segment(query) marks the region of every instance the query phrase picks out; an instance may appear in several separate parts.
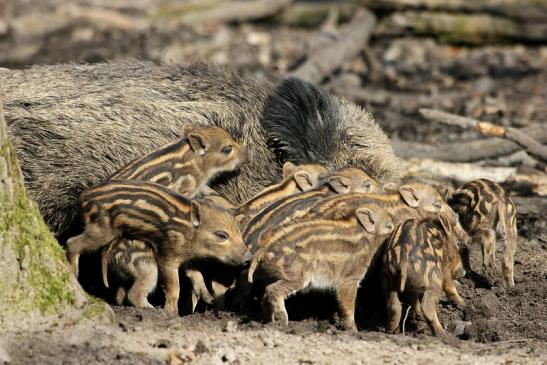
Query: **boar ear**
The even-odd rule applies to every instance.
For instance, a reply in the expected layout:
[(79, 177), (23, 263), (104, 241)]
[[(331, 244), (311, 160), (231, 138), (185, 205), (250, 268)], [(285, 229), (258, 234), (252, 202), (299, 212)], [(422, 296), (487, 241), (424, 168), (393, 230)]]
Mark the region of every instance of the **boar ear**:
[(197, 132), (192, 132), (188, 134), (188, 140), (191, 147), (194, 152), (195, 153), (199, 155), (204, 155), (207, 148), (208, 148), (208, 144), (206, 139), (204, 136)]
[(289, 161), (287, 161), (283, 166), (283, 179), (287, 179), (287, 178), (292, 176), (296, 171), (298, 167), (298, 166), (293, 163)]
[(397, 186), (397, 184), (393, 182), (390, 182), (383, 185), (383, 191), (387, 193), (396, 192), (398, 191)]
[(404, 185), (399, 188), (399, 192), (402, 198), (405, 202), (408, 205), (413, 208), (417, 208), (420, 204), (420, 200), (418, 196), (418, 194), (416, 190), (413, 186), (409, 185)]
[(303, 171), (299, 171), (294, 174), (294, 178), (297, 184), (302, 191), (306, 191), (309, 190), (313, 188), (315, 184), (315, 182), (312, 176), (309, 172)]
[(368, 233), (374, 233), (376, 229), (376, 222), (377, 218), (375, 213), (371, 210), (368, 208), (360, 208), (356, 210), (356, 215), (359, 221), (363, 226)]
[(350, 182), (348, 178), (340, 176), (332, 176), (328, 178), (328, 182), (332, 189), (339, 194), (345, 194), (350, 192)]
[(190, 215), (190, 220), (192, 224), (195, 228), (199, 227), (201, 223), (201, 204), (194, 200), (192, 202), (191, 200)]
[(451, 221), (447, 215), (443, 213), (439, 213), (438, 216), (438, 218), (443, 228), (448, 235), (452, 235), (453, 233), (453, 227)]

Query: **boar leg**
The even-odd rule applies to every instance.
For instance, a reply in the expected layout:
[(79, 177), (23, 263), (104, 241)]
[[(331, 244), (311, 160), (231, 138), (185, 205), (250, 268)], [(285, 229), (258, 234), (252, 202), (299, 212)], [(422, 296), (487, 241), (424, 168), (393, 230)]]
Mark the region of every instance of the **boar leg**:
[(495, 260), (496, 238), (496, 234), (494, 230), (489, 228), (484, 228), (476, 231), (474, 238), (476, 242), (480, 243), (482, 247), (483, 260), (483, 264), (486, 268), (495, 265)]
[(390, 290), (385, 293), (387, 305), (388, 318), (387, 331), (393, 333), (397, 331), (399, 327), (400, 321), (401, 319), (402, 307), (397, 291)]
[(106, 227), (102, 227), (95, 223), (91, 223), (86, 226), (85, 231), (81, 234), (67, 240), (67, 246), (66, 251), (68, 260), (76, 277), (78, 277), (79, 271), (79, 258), (82, 252), (91, 251), (95, 251), (102, 247), (107, 245), (117, 237), (112, 230)]
[(141, 263), (138, 268), (138, 273), (132, 286), (128, 292), (128, 299), (131, 304), (136, 307), (149, 308), (154, 308), (148, 301), (148, 295), (153, 291), (157, 284), (158, 272), (156, 265)]
[(166, 259), (160, 259), (158, 264), (162, 279), (164, 283), (166, 297), (165, 308), (168, 312), (178, 313), (178, 301), (180, 293), (180, 283), (178, 270), (179, 266), (175, 261)]
[(421, 303), (422, 310), (425, 318), (432, 328), (435, 335), (440, 336), (445, 334), (445, 331), (439, 321), (437, 314), (436, 308), (438, 301), (439, 297), (438, 290), (432, 289), (427, 289), (424, 293)]
[(284, 301), (287, 297), (301, 289), (303, 287), (302, 283), (282, 279), (265, 287), (265, 293), (262, 302), (262, 307), (266, 323), (267, 322), (278, 321), (284, 325), (288, 325), (288, 314), (286, 310)]
[(342, 322), (342, 325), (345, 330), (357, 331), (354, 316), (355, 318), (355, 305), (357, 294), (357, 290), (359, 286), (359, 280), (352, 280), (343, 283), (338, 287), (337, 292), (337, 296), (339, 305), (339, 309)]

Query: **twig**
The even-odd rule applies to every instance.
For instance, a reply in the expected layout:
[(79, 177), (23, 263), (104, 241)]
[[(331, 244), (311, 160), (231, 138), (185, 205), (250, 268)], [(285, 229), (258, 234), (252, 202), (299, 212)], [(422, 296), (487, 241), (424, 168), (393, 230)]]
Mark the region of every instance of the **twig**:
[(503, 138), (514, 142), (523, 148), (533, 157), (543, 162), (547, 162), (547, 146), (543, 145), (534, 139), (517, 129), (509, 127), (498, 126), (488, 122), (485, 122), (440, 111), (431, 109), (419, 109), (421, 115), (430, 120), (440, 122), (445, 124), (454, 125), (465, 128), (471, 128), (476, 130), (482, 134), (487, 136)]
[(406, 321), (408, 317), (409, 312), (412, 306), (408, 306), (406, 312), (405, 316), (403, 320), (402, 327), (402, 334), (405, 335), (405, 329)]

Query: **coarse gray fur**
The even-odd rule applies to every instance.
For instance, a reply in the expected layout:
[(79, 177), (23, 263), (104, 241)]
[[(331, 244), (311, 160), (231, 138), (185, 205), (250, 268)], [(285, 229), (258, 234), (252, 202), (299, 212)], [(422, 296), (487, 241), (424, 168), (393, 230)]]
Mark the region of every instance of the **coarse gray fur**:
[(3, 98), (8, 130), (15, 145), (27, 188), (53, 231), (59, 235), (66, 234), (78, 213), (78, 201), (82, 191), (102, 181), (126, 163), (180, 136), (185, 122), (222, 127), (250, 150), (250, 160), (236, 177), (220, 182), (215, 188), (237, 205), (280, 178), (283, 161), (324, 163), (328, 169), (350, 164), (364, 169), (382, 183), (397, 175), (397, 162), (388, 139), (370, 115), (361, 108), (343, 99), (338, 99), (299, 79), (286, 79), (278, 85), (243, 78), (233, 72), (204, 64), (186, 65), (168, 65), (129, 60), (103, 64), (37, 66), (24, 70), (0, 70), (0, 94)]

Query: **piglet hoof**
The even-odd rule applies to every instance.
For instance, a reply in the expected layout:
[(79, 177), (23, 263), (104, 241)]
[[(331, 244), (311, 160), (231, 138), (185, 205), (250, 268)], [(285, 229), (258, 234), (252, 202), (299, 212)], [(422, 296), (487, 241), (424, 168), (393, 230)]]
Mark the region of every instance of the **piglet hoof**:
[(142, 301), (144, 302), (138, 303), (137, 307), (144, 308), (148, 308), (152, 309), (155, 307), (152, 305), (147, 301)]
[(463, 309), (466, 307), (466, 303), (465, 302), (460, 296), (456, 296), (451, 298), (452, 302), (455, 304), (458, 309)]
[(214, 302), (214, 298), (208, 293), (198, 293), (198, 295), (202, 301), (203, 301), (207, 304), (212, 305)]
[(178, 308), (176, 303), (173, 303), (167, 302), (165, 305), (164, 309), (168, 312), (170, 313), (177, 314), (178, 312)]
[(342, 320), (341, 325), (344, 330), (352, 332), (357, 332), (357, 327), (354, 320), (347, 318), (346, 318)]
[(274, 322), (280, 323), (280, 324), (284, 326), (288, 326), (289, 321), (287, 312), (283, 311), (278, 311), (274, 313), (273, 313), (272, 317)]

